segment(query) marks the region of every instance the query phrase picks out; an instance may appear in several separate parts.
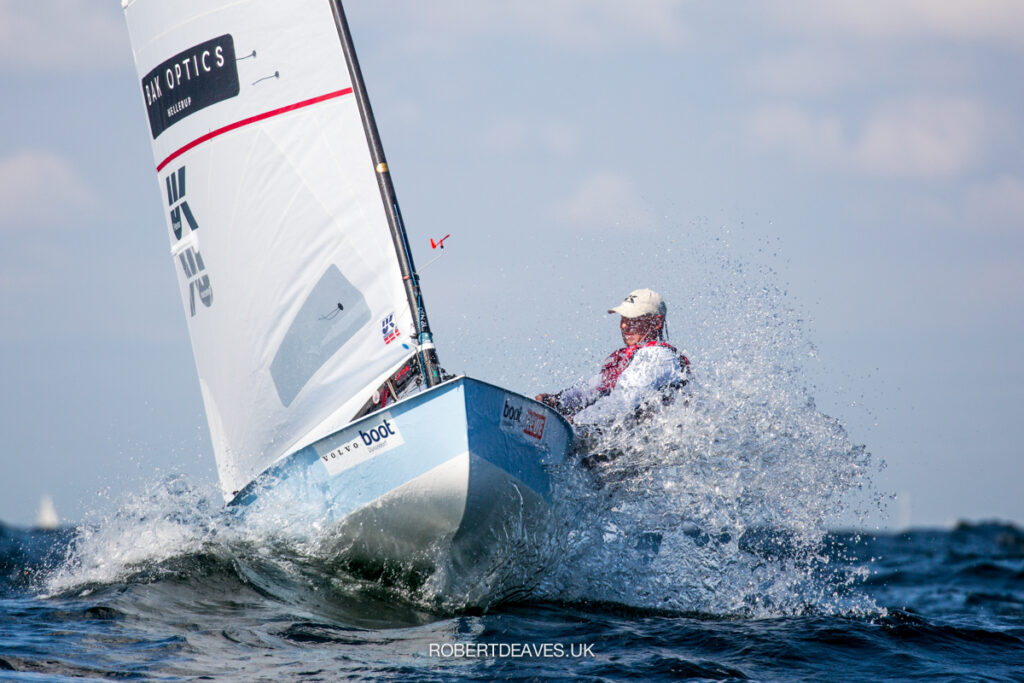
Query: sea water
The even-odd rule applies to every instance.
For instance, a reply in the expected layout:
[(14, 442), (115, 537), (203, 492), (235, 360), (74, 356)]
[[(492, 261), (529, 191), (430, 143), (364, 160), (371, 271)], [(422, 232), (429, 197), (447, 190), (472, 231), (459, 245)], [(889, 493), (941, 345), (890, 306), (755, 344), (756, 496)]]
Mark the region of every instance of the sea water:
[(863, 680), (921, 678), (1024, 681), (1024, 531), (995, 523), (892, 534), (834, 532), (847, 520), (863, 522), (885, 503), (872, 481), (881, 465), (838, 421), (817, 409), (804, 366), (813, 353), (801, 320), (767, 273), (724, 260), (689, 298), (692, 315), (685, 342), (673, 339), (695, 362), (690, 390), (640, 422), (627, 419), (587, 438), (569, 462), (553, 471), (553, 521), (539, 531), (508, 535), (503, 564), (474, 598), (446, 593), (436, 576), (353, 574), (334, 551), (330, 530), (269, 515), (237, 516), (224, 509), (211, 484), (171, 475), (128, 497), (118, 510), (54, 532), (0, 527), (0, 680), (140, 679), (145, 680), (539, 680), (560, 679)]
[[(117, 517), (106, 529), (39, 531), (0, 528), (0, 680), (395, 680), (793, 680), (1021, 680), (1024, 675), (1024, 531), (1001, 524), (962, 525), (950, 530), (917, 530), (896, 534), (825, 533), (814, 556), (831, 571), (785, 582), (801, 597), (776, 610), (748, 598), (760, 588), (777, 597), (779, 590), (769, 584), (780, 572), (760, 573), (750, 564), (750, 581), (737, 587), (737, 569), (727, 568), (722, 576), (671, 573), (656, 581), (654, 570), (630, 578), (600, 559), (597, 565), (611, 576), (592, 575), (584, 565), (561, 597), (549, 584), (538, 595), (480, 610), (433, 614), (402, 593), (339, 575), (289, 549), (264, 549), (280, 572), (255, 583), (238, 563), (263, 550), (258, 544), (218, 540), (214, 524), (189, 509), (204, 496), (179, 484), (179, 503), (143, 518)], [(848, 606), (826, 596), (837, 575), (863, 572), (865, 577), (853, 587), (840, 580), (841, 594), (857, 596)], [(670, 585), (674, 579), (697, 585), (694, 609), (685, 609), (686, 585)], [(775, 548), (760, 555), (767, 566), (789, 551)], [(721, 551), (747, 552), (726, 540)], [(593, 595), (585, 590), (587, 578), (596, 585)]]

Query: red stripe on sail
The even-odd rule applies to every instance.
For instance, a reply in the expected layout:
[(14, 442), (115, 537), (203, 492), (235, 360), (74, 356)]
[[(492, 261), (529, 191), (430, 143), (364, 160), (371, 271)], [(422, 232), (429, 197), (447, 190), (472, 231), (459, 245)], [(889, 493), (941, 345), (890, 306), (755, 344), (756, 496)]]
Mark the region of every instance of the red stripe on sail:
[(198, 138), (178, 149), (162, 161), (157, 167), (158, 172), (176, 158), (199, 145), (223, 134), (254, 123), (331, 99), (353, 93), (352, 87), (325, 94), (317, 97), (302, 101), (247, 118), (227, 125), (210, 132)]

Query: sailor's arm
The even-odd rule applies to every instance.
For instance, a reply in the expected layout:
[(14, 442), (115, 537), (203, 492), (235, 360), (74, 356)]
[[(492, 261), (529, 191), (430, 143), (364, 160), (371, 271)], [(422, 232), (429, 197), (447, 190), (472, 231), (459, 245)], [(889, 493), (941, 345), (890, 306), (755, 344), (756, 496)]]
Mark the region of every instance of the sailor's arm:
[(567, 388), (555, 394), (538, 394), (535, 399), (553, 408), (564, 415), (573, 415), (592, 403), (600, 397), (601, 374), (599, 373), (593, 377), (579, 381)]
[(680, 374), (679, 362), (676, 356), (671, 350), (661, 347), (651, 347), (638, 350), (631, 363), (621, 374), (614, 389), (606, 396), (599, 399), (576, 415), (575, 424), (606, 424), (631, 413), (655, 392), (674, 381)]

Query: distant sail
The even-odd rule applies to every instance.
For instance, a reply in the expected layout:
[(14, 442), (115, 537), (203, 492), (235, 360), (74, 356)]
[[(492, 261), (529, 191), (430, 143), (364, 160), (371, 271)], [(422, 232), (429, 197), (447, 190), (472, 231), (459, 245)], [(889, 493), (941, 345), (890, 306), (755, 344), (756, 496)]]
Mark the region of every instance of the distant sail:
[(41, 499), (37, 516), (36, 527), (43, 529), (56, 529), (59, 525), (59, 518), (52, 497), (48, 495), (44, 495)]
[(125, 10), (148, 121), (174, 265), (182, 295), (223, 492), (227, 499), (277, 459), (347, 424), (383, 382), (414, 354), (413, 319), (331, 6), (327, 0), (125, 0)]

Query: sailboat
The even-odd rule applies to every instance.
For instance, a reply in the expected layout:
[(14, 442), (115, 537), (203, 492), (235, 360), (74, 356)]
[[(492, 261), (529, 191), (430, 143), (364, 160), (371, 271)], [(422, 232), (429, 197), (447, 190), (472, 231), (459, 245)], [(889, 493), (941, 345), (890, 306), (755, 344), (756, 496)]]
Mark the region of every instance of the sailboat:
[(36, 526), (39, 529), (52, 530), (59, 527), (60, 522), (53, 499), (49, 494), (41, 496), (40, 505), (37, 513)]
[(269, 510), (283, 520), (302, 514), (335, 535), (338, 548), (357, 564), (405, 563), (440, 557), (466, 587), (501, 560), (501, 542), (531, 534), (547, 516), (551, 497), (551, 467), (564, 462), (572, 440), (572, 427), (548, 406), (489, 383), (445, 373), (439, 363), (410, 246), (340, 0), (123, 0), (153, 151), (173, 260), (183, 301), (222, 492), (227, 504), (241, 510)]

